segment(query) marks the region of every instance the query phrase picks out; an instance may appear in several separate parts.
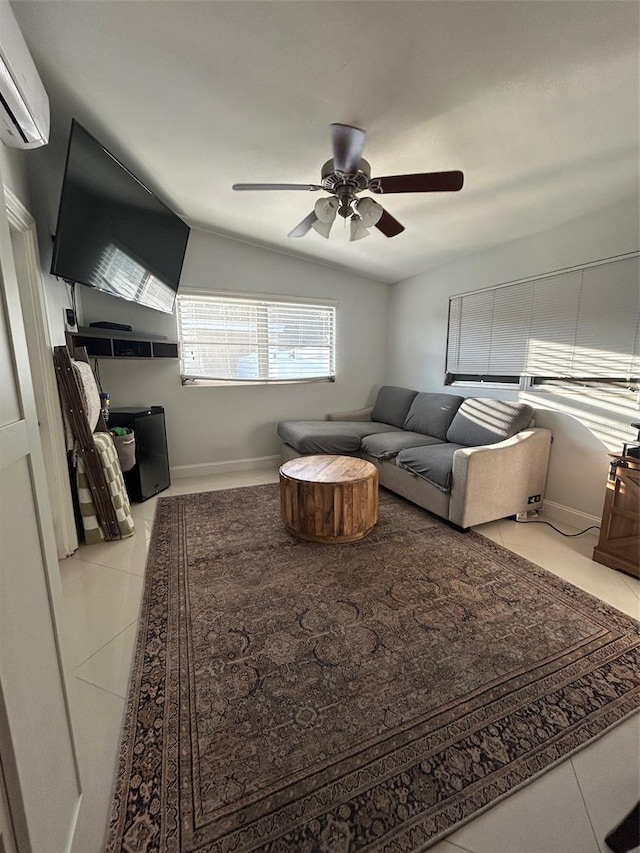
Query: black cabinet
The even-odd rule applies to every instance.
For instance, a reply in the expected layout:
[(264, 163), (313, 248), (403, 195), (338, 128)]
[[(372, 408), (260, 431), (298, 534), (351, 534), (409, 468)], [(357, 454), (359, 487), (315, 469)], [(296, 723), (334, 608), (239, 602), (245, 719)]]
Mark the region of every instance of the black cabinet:
[(109, 416), (108, 427), (128, 427), (134, 431), (136, 442), (136, 464), (130, 471), (123, 473), (130, 500), (134, 502), (141, 502), (164, 490), (170, 486), (170, 477), (165, 425), (164, 408), (159, 406), (141, 407), (112, 408)]

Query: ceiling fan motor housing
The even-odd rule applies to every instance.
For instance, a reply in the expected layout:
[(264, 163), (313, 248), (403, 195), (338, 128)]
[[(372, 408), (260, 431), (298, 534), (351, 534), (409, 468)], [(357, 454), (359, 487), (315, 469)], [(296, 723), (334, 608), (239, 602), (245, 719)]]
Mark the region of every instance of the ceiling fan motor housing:
[(359, 163), (359, 167), (357, 173), (345, 173), (335, 170), (333, 159), (329, 159), (322, 167), (322, 185), (324, 189), (333, 192), (340, 186), (351, 186), (354, 192), (359, 192), (367, 188), (370, 178), (370, 164), (362, 158)]
[(340, 201), (339, 214), (345, 218), (352, 214), (352, 205), (355, 200), (357, 193), (367, 189), (370, 178), (370, 164), (362, 158), (359, 162), (358, 171), (354, 173), (345, 173), (335, 170), (334, 160), (330, 159), (323, 165), (321, 174), (322, 178), (322, 185), (325, 190), (334, 194)]

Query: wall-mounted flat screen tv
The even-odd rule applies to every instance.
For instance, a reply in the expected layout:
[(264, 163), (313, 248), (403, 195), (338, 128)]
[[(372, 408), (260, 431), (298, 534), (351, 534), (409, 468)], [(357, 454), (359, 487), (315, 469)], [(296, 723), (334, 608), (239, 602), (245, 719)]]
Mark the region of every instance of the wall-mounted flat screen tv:
[(71, 130), (55, 237), (51, 273), (72, 283), (78, 283), (172, 314), (190, 230), (188, 226), (147, 188), (100, 143), (74, 119)]

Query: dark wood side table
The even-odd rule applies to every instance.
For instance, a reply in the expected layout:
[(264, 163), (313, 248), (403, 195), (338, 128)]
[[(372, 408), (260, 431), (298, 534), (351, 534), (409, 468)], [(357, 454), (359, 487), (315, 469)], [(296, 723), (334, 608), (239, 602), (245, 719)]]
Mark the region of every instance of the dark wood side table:
[(610, 454), (613, 460), (605, 498), (599, 542), (593, 552), (593, 560), (612, 568), (640, 577), (640, 458)]

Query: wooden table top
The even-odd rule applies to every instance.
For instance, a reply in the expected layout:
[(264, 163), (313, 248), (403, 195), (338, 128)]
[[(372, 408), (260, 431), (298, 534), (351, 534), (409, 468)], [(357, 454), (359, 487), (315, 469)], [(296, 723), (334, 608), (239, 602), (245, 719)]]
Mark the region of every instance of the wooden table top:
[(327, 483), (337, 483), (356, 482), (373, 477), (377, 472), (376, 466), (365, 460), (356, 457), (329, 455), (315, 455), (311, 456), (303, 456), (286, 462), (280, 469), (280, 474), (290, 479), (306, 482)]

